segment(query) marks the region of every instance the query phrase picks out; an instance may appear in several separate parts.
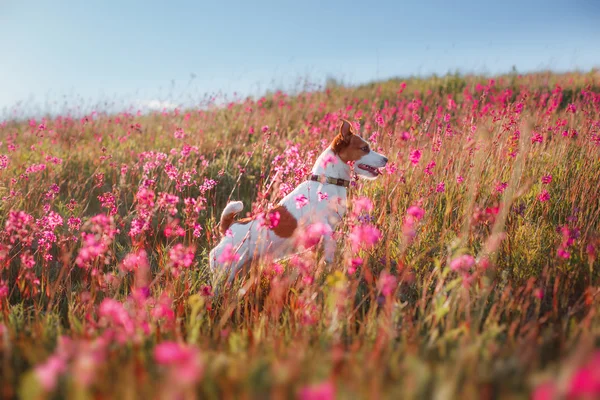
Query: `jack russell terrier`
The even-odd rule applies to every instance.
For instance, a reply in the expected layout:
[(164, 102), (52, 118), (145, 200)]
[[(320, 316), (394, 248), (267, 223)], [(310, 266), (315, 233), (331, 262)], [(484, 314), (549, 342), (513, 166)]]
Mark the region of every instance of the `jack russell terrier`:
[[(339, 131), (328, 148), (318, 157), (308, 180), (302, 183), (282, 199), (276, 207), (263, 216), (235, 220), (235, 215), (243, 210), (243, 202), (234, 201), (227, 204), (222, 213), (219, 225), (220, 232), (223, 236), (220, 242), (209, 254), (210, 267), (213, 274), (229, 274), (228, 282), (232, 281), (239, 270), (249, 266), (253, 259), (268, 256), (274, 261), (299, 251), (299, 243), (308, 228), (313, 224), (321, 222), (319, 233), (323, 239), (325, 262), (331, 263), (334, 257), (336, 245), (332, 234), (346, 212), (347, 190), (350, 184), (351, 170), (349, 163), (354, 162), (354, 172), (360, 177), (371, 180), (377, 178), (380, 174), (379, 168), (384, 167), (389, 159), (371, 149), (369, 143), (356, 134), (350, 122), (342, 120)], [(276, 216), (274, 222), (268, 215)]]

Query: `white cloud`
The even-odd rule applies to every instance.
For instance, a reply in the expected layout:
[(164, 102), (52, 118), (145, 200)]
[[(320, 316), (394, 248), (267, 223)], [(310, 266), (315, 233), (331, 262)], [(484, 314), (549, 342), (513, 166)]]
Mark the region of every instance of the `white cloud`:
[(137, 102), (136, 106), (142, 109), (149, 110), (154, 110), (161, 111), (165, 109), (168, 110), (173, 110), (179, 106), (174, 103), (167, 101), (161, 101), (157, 99), (153, 99), (151, 100), (141, 100)]

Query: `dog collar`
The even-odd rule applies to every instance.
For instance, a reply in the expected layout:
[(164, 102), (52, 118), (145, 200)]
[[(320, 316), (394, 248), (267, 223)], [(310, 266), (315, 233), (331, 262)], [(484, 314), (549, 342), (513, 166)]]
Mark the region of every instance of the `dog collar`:
[(311, 175), (309, 179), (311, 181), (315, 181), (323, 183), (327, 183), (348, 188), (350, 185), (350, 181), (339, 178), (335, 178), (319, 175)]

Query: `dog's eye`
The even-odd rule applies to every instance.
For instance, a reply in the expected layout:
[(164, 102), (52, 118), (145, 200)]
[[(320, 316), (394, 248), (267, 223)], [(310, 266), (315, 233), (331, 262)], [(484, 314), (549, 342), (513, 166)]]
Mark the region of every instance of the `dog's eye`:
[(367, 153), (369, 152), (369, 146), (365, 146), (361, 148), (361, 150)]

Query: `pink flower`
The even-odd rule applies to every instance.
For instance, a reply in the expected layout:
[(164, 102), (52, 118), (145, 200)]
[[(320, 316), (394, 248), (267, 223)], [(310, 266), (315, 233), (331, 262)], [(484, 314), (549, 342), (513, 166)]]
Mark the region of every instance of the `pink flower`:
[(181, 244), (177, 244), (169, 250), (169, 260), (168, 265), (172, 272), (175, 277), (179, 276), (180, 271), (185, 268), (189, 268), (193, 263), (195, 253), (195, 249), (193, 246), (187, 247)]
[(309, 203), (308, 198), (304, 195), (302, 194), (295, 197), (296, 207), (298, 209), (300, 209), (305, 206)]
[(441, 193), (445, 192), (445, 183), (443, 182), (439, 182), (436, 187), (436, 191), (437, 193)]
[(220, 263), (231, 263), (236, 262), (240, 259), (240, 255), (237, 254), (233, 248), (233, 244), (227, 244), (219, 256), (217, 260)]
[(318, 191), (317, 194), (319, 202), (323, 200), (327, 200), (328, 198), (328, 194), (320, 191)]
[(299, 396), (300, 400), (335, 400), (335, 388), (334, 384), (330, 381), (326, 381), (319, 384), (311, 385), (303, 387), (300, 391)]
[(374, 226), (369, 224), (355, 226), (349, 236), (354, 251), (358, 251), (360, 249), (367, 249), (372, 247), (378, 242), (381, 237), (380, 231)]
[(323, 168), (328, 168), (326, 167), (330, 164), (336, 164), (337, 162), (338, 161), (336, 156), (332, 154), (326, 154), (322, 161)]
[(332, 234), (332, 230), (329, 224), (319, 222), (309, 225), (301, 237), (301, 241), (302, 245), (306, 248), (310, 248), (318, 244), (323, 236)]
[(262, 127), (261, 130), (263, 133), (266, 133), (269, 129), (270, 128), (266, 125)]
[(536, 387), (532, 395), (532, 400), (552, 400), (556, 398), (557, 390), (556, 386), (554, 382), (544, 382)]
[(431, 161), (426, 167), (424, 170), (424, 173), (427, 175), (433, 175), (432, 169), (436, 166), (436, 165), (435, 161)]
[(545, 189), (543, 189), (539, 195), (537, 197), (540, 202), (545, 202), (549, 200), (550, 198), (549, 192)]
[(154, 357), (157, 363), (168, 368), (170, 380), (176, 385), (181, 385), (185, 386), (193, 384), (201, 378), (204, 368), (200, 358), (198, 349), (192, 346), (188, 346), (174, 342), (163, 342), (156, 346), (154, 350)]
[(43, 388), (47, 391), (51, 391), (55, 389), (58, 379), (60, 374), (66, 371), (66, 360), (59, 355), (53, 355), (44, 363), (35, 367), (35, 373)]
[(497, 182), (495, 190), (500, 194), (504, 192), (508, 185), (508, 183), (506, 182)]
[(532, 135), (531, 142), (534, 143), (542, 143), (543, 141), (543, 136), (539, 133), (535, 133)]
[(355, 274), (353, 273), (356, 272), (357, 267), (363, 264), (363, 260), (360, 258), (356, 258), (352, 259), (347, 271), (349, 275)]
[(9, 161), (8, 157), (6, 155), (0, 154), (0, 170), (5, 169), (7, 169)]
[(393, 293), (397, 286), (398, 281), (396, 276), (392, 275), (385, 271), (383, 271), (380, 275), (378, 282), (378, 287), (381, 292), (385, 297), (389, 297)]
[(363, 212), (368, 213), (370, 213), (373, 209), (373, 204), (371, 200), (369, 198), (365, 197), (360, 197), (355, 199), (352, 203), (353, 208), (351, 212), (355, 215), (359, 215), (363, 213)]
[(149, 267), (146, 251), (142, 249), (135, 253), (130, 253), (124, 258), (122, 262), (119, 266), (119, 269), (124, 273), (125, 273), (137, 270), (139, 268), (148, 269)]
[(421, 151), (417, 149), (414, 150), (410, 152), (410, 161), (413, 165), (417, 165), (422, 155)]
[(582, 398), (582, 397), (589, 398), (600, 398), (600, 351), (596, 351), (590, 360), (573, 375), (570, 382), (568, 392), (571, 397)]
[(450, 263), (450, 270), (457, 272), (468, 272), (475, 264), (475, 259), (470, 255), (466, 254), (454, 258)]
[(183, 139), (185, 136), (184, 130), (181, 128), (177, 128), (174, 133), (174, 137), (178, 139)]
[(541, 182), (544, 184), (550, 184), (552, 181), (552, 175), (548, 174), (549, 175), (546, 175), (541, 178)]
[(561, 247), (558, 248), (557, 252), (557, 256), (564, 259), (569, 259), (571, 255), (569, 251), (565, 248), (561, 246)]
[(421, 220), (424, 217), (425, 211), (421, 208), (417, 206), (412, 206), (408, 208), (407, 213), (409, 215), (417, 220)]
[(459, 174), (456, 178), (456, 182), (459, 184), (463, 182), (464, 180), (464, 178), (460, 175)]
[(261, 227), (265, 227), (268, 229), (272, 229), (278, 226), (279, 225), (280, 217), (280, 213), (277, 211), (273, 212), (268, 212), (263, 215), (259, 218), (259, 224)]

